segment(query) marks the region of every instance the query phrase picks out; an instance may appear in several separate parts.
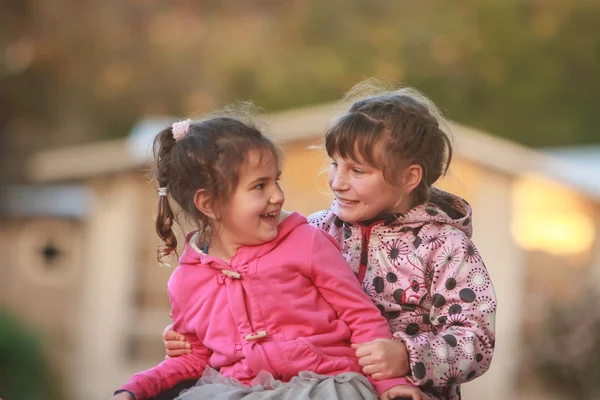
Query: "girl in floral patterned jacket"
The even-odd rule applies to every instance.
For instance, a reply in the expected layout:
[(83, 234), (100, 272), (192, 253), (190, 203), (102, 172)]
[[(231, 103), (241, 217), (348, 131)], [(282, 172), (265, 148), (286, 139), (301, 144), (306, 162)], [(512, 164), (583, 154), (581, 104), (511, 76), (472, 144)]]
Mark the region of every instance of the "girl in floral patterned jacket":
[[(363, 371), (375, 379), (406, 376), (425, 391), (440, 399), (460, 400), (460, 384), (480, 376), (489, 368), (493, 354), (496, 301), (494, 289), (482, 258), (472, 241), (471, 207), (464, 199), (431, 187), (448, 169), (452, 156), (452, 144), (440, 113), (430, 101), (415, 90), (406, 88), (395, 91), (382, 91), (367, 82), (356, 86), (347, 97), (355, 99), (348, 112), (337, 119), (326, 132), (325, 148), (331, 160), (328, 182), (335, 196), (332, 208), (309, 216), (309, 223), (331, 234), (342, 245), (342, 252), (366, 292), (389, 321), (394, 340), (379, 340), (355, 346)], [(164, 335), (168, 356), (176, 356), (187, 351), (178, 334), (168, 329)]]

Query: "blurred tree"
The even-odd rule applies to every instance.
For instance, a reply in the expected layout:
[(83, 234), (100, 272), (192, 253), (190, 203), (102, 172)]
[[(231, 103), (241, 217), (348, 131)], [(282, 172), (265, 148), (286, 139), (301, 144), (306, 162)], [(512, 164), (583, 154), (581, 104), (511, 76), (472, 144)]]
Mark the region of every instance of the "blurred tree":
[(59, 389), (59, 384), (52, 374), (48, 361), (45, 357), (38, 338), (31, 329), (20, 323), (5, 310), (0, 310), (0, 398), (7, 400), (25, 399), (30, 400), (57, 400), (62, 399)]
[(3, 160), (0, 177), (20, 179), (19, 167), (26, 154), (36, 149), (124, 135), (135, 120), (147, 114), (197, 115), (238, 99), (253, 99), (269, 111), (337, 99), (356, 82), (371, 76), (414, 86), (425, 92), (454, 119), (532, 146), (600, 143), (600, 135), (596, 131), (600, 118), (595, 109), (600, 97), (600, 75), (595, 70), (600, 63), (600, 31), (596, 27), (600, 12), (600, 2), (551, 0), (485, 1), (468, 0), (452, 4), (438, 0), (428, 2), (339, 0), (243, 1), (236, 2), (143, 0), (120, 1), (4, 0), (0, 23), (0, 153)]

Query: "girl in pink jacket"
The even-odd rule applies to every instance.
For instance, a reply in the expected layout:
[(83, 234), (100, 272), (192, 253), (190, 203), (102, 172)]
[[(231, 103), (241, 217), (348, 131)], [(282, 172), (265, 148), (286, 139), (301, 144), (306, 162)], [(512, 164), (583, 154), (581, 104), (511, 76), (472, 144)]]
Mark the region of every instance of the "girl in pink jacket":
[[(480, 254), (471, 240), (472, 228), (471, 207), (465, 200), (431, 187), (447, 170), (452, 159), (452, 145), (442, 117), (434, 105), (417, 91), (406, 88), (395, 91), (384, 91), (367, 82), (356, 86), (346, 98), (354, 101), (348, 112), (337, 119), (326, 132), (325, 147), (330, 158), (329, 184), (336, 198), (331, 208), (311, 215), (308, 219), (310, 224), (331, 234), (342, 247), (342, 252), (365, 291), (387, 319), (393, 332), (393, 340), (380, 340), (355, 347), (364, 373), (376, 379), (404, 376), (438, 399), (460, 400), (460, 383), (467, 382), (481, 375), (489, 368), (493, 354), (496, 299), (491, 281)], [(169, 357), (185, 353), (185, 342), (177, 340), (176, 332), (168, 331), (164, 334)]]
[(184, 336), (191, 347), (189, 354), (167, 359), (152, 369), (136, 374), (115, 393), (114, 399), (148, 399), (189, 379), (202, 377), (199, 385), (182, 394), (180, 398), (185, 400), (250, 398), (255, 399), (378, 399), (390, 399), (400, 395), (421, 399), (420, 392), (404, 378), (377, 380), (365, 378), (351, 345), (392, 337), (388, 323), (361, 288), (340, 252), (339, 244), (327, 233), (310, 225), (302, 215), (282, 213), (284, 194), (279, 186), (280, 156), (276, 146), (252, 126), (229, 117), (215, 117), (198, 122), (182, 121), (160, 132), (155, 139), (156, 176), (159, 186), (159, 202), (156, 230), (165, 245), (159, 249), (159, 260), (173, 252), (178, 244), (172, 229), (174, 217), (168, 196), (195, 222), (200, 230), (188, 234), (180, 263), (169, 280), (168, 289), (175, 329)]

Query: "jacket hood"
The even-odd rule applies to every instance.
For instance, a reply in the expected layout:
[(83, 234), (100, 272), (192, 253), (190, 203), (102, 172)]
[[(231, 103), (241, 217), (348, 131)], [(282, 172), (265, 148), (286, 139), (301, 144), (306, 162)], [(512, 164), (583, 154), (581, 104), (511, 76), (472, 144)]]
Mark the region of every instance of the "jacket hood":
[(297, 227), (303, 224), (308, 224), (307, 219), (298, 213), (289, 213), (282, 210), (278, 227), (278, 233), (275, 239), (263, 244), (254, 246), (244, 246), (239, 249), (229, 264), (220, 258), (209, 255), (204, 252), (203, 245), (198, 243), (199, 232), (195, 231), (188, 234), (186, 238), (186, 242), (184, 251), (179, 261), (180, 265), (193, 265), (202, 264), (220, 270), (224, 268), (235, 268), (240, 265), (243, 265), (263, 255), (268, 253), (273, 249)]
[(426, 222), (433, 222), (449, 225), (464, 232), (469, 237), (471, 237), (472, 231), (472, 209), (469, 203), (461, 197), (441, 190), (433, 187), (430, 198), (427, 202), (417, 206), (405, 213), (400, 215), (393, 224), (399, 223), (406, 224), (414, 224)]

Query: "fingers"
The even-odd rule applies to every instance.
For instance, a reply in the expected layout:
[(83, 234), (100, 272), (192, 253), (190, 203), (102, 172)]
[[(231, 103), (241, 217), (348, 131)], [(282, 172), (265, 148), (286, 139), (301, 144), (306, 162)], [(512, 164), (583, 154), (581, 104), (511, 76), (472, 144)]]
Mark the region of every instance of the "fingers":
[(373, 342), (364, 342), (366, 343), (357, 344), (353, 344), (350, 346), (358, 352), (366, 352), (370, 347), (372, 343)]
[(379, 339), (374, 339), (376, 340), (372, 340), (372, 341), (355, 344), (351, 344), (351, 346), (353, 349), (357, 349), (372, 345), (381, 340)]
[(167, 341), (182, 341), (184, 342), (186, 340), (185, 337), (172, 330), (165, 330), (162, 335), (163, 339)]
[(386, 379), (390, 379), (394, 377), (390, 374), (385, 372), (376, 372), (372, 374), (371, 373), (371, 378), (377, 381)]
[(361, 357), (371, 354), (378, 354), (380, 357), (386, 353), (385, 342), (378, 339), (374, 341), (352, 346), (356, 351), (356, 356), (360, 358)]
[(396, 396), (392, 390), (389, 390), (385, 392), (380, 396), (380, 400), (393, 400), (397, 397)]
[(187, 342), (178, 340), (164, 340), (163, 343), (166, 350), (174, 350), (187, 349), (191, 349), (191, 344)]
[(360, 344), (356, 349), (356, 357), (359, 358), (367, 356), (371, 354), (372, 352), (372, 346), (368, 343), (363, 343), (365, 344)]
[(374, 373), (378, 372), (374, 366), (370, 365), (367, 366), (362, 368), (363, 374), (365, 375), (369, 375), (369, 376), (373, 374)]
[(191, 344), (186, 341), (185, 337), (172, 330), (172, 325), (168, 325), (163, 332), (163, 343), (166, 351), (166, 355), (165, 359), (179, 356), (191, 353)]
[(175, 350), (166, 350), (166, 355), (170, 358), (178, 357), (187, 354), (191, 354), (192, 352), (191, 350), (185, 349), (179, 349)]
[(423, 400), (420, 390), (416, 389), (412, 394), (412, 400)]
[(400, 385), (392, 388), (385, 392), (381, 396), (381, 400), (406, 400), (410, 399), (415, 400), (424, 400), (421, 396), (421, 392), (418, 387), (414, 387), (409, 385)]
[(372, 377), (373, 379), (378, 380), (388, 379), (393, 377), (393, 372), (387, 367), (385, 363), (381, 363), (372, 356), (364, 356), (366, 357), (359, 358), (358, 362), (361, 367), (364, 374)]
[(369, 355), (365, 356), (359, 357), (358, 362), (361, 367), (364, 367), (368, 365), (374, 364), (375, 360)]
[(404, 394), (393, 391), (389, 391), (381, 395), (380, 400), (418, 400), (414, 398), (409, 394)]
[(386, 369), (381, 366), (376, 364), (371, 364), (373, 365), (368, 365), (362, 368), (363, 374), (367, 375), (375, 380), (379, 380), (390, 379), (396, 377), (391, 370)]

